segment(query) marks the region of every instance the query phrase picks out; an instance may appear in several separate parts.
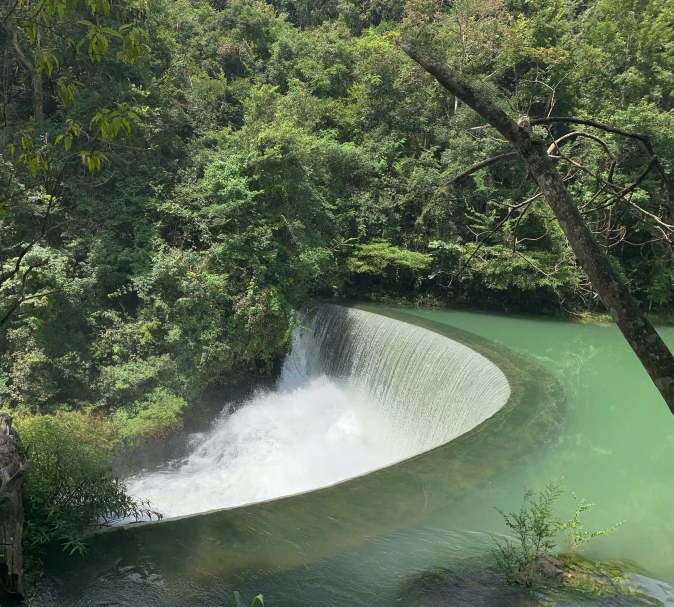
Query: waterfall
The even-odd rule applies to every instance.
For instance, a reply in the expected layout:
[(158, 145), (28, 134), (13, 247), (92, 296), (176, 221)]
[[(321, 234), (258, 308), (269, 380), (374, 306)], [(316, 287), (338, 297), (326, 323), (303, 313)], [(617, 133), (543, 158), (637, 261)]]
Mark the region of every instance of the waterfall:
[(225, 410), (208, 433), (195, 436), (193, 449), (188, 457), (130, 479), (129, 492), (150, 502), (167, 516), (178, 516), (266, 500), (322, 487), (386, 466), (456, 438), (497, 412), (509, 399), (510, 387), (503, 373), (491, 361), (468, 347), (437, 333), (377, 314), (333, 305), (324, 305), (302, 319), (302, 328), (295, 332), (292, 353), (286, 359), (275, 391), (259, 392), (246, 402)]
[(303, 327), (296, 336), (294, 352), (305, 377), (326, 376), (332, 378), (347, 389), (355, 401), (362, 404), (364, 411), (387, 421), (380, 434), (389, 433), (388, 446), (392, 453), (405, 457), (424, 451), (449, 441), (466, 432), (494, 414), (506, 403), (510, 395), (510, 386), (502, 371), (485, 357), (464, 345), (434, 332), (383, 316), (355, 309), (332, 305), (324, 305), (303, 320)]

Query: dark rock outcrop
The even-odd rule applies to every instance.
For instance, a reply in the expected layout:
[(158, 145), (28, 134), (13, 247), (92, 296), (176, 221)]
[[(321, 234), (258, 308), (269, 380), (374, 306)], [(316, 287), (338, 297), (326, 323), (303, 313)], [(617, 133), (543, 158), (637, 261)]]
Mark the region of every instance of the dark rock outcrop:
[(17, 446), (16, 437), (12, 429), (12, 418), (4, 413), (0, 413), (0, 605), (23, 599), (23, 573), (22, 550), (23, 510), (21, 486), (31, 466), (31, 461), (22, 462)]

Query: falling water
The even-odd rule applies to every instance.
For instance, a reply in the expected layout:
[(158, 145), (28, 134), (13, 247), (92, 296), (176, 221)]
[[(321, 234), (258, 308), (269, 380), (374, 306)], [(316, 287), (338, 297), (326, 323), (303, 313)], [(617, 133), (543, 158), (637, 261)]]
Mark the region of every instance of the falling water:
[(303, 327), (294, 336), (293, 352), (287, 359), (275, 391), (258, 393), (240, 406), (225, 411), (208, 434), (196, 436), (190, 456), (130, 480), (130, 492), (148, 500), (167, 516), (178, 516), (261, 501), (326, 486), (382, 467), (452, 440), (494, 414), (507, 402), (511, 391), (505, 376), (491, 361), (464, 345), (430, 331), (372, 313), (327, 304), (303, 319)]
[(355, 401), (364, 404), (363, 411), (387, 420), (382, 431), (391, 432), (387, 442), (392, 453), (405, 457), (430, 449), (460, 436), (497, 412), (507, 401), (510, 395), (510, 386), (502, 371), (485, 357), (466, 346), (434, 332), (373, 313), (326, 304), (304, 320), (305, 327), (299, 337), (301, 364), (305, 365), (307, 376), (326, 375), (347, 386)]

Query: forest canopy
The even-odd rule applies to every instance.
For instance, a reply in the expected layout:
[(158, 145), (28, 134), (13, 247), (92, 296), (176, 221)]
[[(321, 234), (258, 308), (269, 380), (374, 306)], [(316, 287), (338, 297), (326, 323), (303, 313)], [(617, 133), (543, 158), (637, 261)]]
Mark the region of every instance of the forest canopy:
[[(457, 180), (469, 167), (510, 150), (504, 140), (409, 60), (394, 44), (401, 36), (412, 40), (492, 94), (510, 115), (587, 117), (648, 135), (667, 174), (673, 174), (674, 1), (662, 0), (580, 2), (575, 0), (331, 0), (327, 1), (189, 0), (23, 0), (3, 3), (0, 13), (2, 125), (0, 132), (0, 263), (0, 389), (4, 407), (20, 414), (77, 411), (110, 417), (126, 441), (161, 434), (177, 426), (187, 404), (211, 386), (251, 373), (267, 373), (288, 348), (297, 310), (313, 298), (334, 297), (450, 304), (509, 311), (563, 313), (600, 310), (600, 304), (542, 197), (536, 195), (521, 163), (500, 161)], [(651, 311), (667, 311), (673, 295), (671, 238), (648, 217), (662, 215), (668, 193), (654, 171), (639, 181), (648, 161), (638, 142), (587, 128), (559, 145), (558, 166), (581, 208), (601, 211), (589, 217), (597, 238), (637, 298)], [(628, 203), (604, 207), (597, 176), (609, 174), (616, 188), (638, 181)], [(571, 134), (568, 125), (552, 125), (558, 138)]]

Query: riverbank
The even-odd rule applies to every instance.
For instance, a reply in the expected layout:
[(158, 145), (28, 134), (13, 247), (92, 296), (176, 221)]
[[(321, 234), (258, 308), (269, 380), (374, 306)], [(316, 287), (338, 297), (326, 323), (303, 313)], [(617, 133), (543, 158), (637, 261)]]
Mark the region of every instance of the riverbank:
[[(571, 311), (560, 307), (546, 311), (522, 313), (511, 309), (502, 309), (492, 306), (481, 307), (454, 300), (426, 294), (402, 295), (394, 295), (383, 294), (364, 298), (360, 301), (390, 306), (411, 307), (424, 309), (496, 314), (514, 318), (533, 318), (559, 320), (582, 323), (614, 324), (614, 320), (607, 312), (586, 310)], [(646, 315), (655, 326), (674, 326), (674, 312), (668, 311), (646, 312)], [(350, 302), (355, 300), (344, 300)]]

